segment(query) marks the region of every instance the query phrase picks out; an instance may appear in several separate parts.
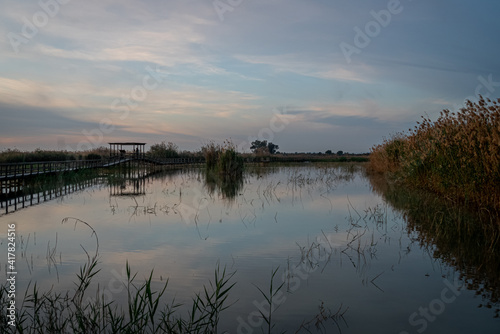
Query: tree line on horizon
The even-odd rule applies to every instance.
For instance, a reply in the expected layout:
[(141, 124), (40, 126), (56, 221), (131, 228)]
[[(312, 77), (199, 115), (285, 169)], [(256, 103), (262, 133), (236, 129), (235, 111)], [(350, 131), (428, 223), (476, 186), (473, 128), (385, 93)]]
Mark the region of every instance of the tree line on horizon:
[[(18, 149), (10, 149), (0, 152), (0, 163), (15, 163), (28, 162), (51, 161), (93, 160), (98, 160), (109, 156), (109, 148), (103, 146), (90, 150), (77, 152), (50, 150), (43, 150), (39, 148), (33, 151), (22, 151)], [(261, 156), (276, 155), (280, 154), (285, 155), (331, 155), (342, 156), (350, 154), (340, 150), (336, 152), (329, 150), (322, 152), (300, 152), (288, 153), (279, 151), (279, 145), (265, 140), (256, 140), (251, 143), (251, 150), (253, 155)], [(152, 158), (161, 159), (203, 156), (203, 148), (196, 152), (188, 151), (181, 151), (176, 143), (163, 141), (160, 143), (154, 143), (146, 154)], [(369, 155), (367, 153), (359, 155)]]

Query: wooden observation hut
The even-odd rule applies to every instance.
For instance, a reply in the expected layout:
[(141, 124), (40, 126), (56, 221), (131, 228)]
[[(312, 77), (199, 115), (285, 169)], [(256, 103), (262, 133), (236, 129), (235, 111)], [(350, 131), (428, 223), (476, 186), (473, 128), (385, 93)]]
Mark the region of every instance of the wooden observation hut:
[(132, 158), (139, 159), (143, 159), (145, 156), (145, 147), (146, 143), (130, 142), (116, 142), (114, 143), (109, 143), (110, 147), (110, 157)]

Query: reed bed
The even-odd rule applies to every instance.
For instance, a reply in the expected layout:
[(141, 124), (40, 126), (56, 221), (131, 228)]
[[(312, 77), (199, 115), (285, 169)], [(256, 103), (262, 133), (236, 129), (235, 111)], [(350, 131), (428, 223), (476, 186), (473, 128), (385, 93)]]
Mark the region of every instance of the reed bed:
[(17, 149), (8, 149), (0, 152), (0, 163), (24, 163), (33, 162), (56, 161), (87, 160), (98, 160), (109, 155), (109, 149), (104, 147), (100, 147), (91, 150), (75, 152), (67, 151), (43, 150), (39, 148), (33, 151), (21, 151)]
[(205, 158), (206, 162), (207, 171), (215, 172), (220, 175), (235, 177), (241, 177), (243, 172), (244, 164), (243, 158), (237, 153), (236, 146), (230, 140), (226, 140), (222, 145), (216, 144), (212, 142), (202, 147), (202, 152)]
[[(372, 172), (390, 174), (407, 184), (432, 191), (455, 201), (472, 205), (481, 210), (489, 210), (496, 218), (500, 209), (500, 132), (500, 99), (494, 101), (480, 97), (478, 102), (467, 101), (465, 108), (456, 113), (444, 109), (436, 121), (425, 118), (406, 134), (401, 132), (372, 148), (368, 169)], [(496, 225), (500, 229), (500, 224), (497, 218)]]
[[(137, 283), (136, 274), (131, 274), (130, 267), (127, 262), (127, 284), (128, 304), (124, 310), (111, 302), (105, 301), (104, 296), (98, 290), (96, 298), (89, 298), (86, 292), (94, 277), (100, 270), (97, 265), (97, 259), (91, 258), (89, 263), (82, 267), (78, 275), (77, 288), (75, 292), (58, 293), (50, 291), (41, 293), (36, 285), (23, 296), (22, 307), (17, 309), (17, 316), (14, 327), (8, 324), (9, 320), (3, 312), (0, 316), (0, 333), (56, 334), (69, 333), (217, 333), (221, 312), (228, 308), (227, 301), (228, 293), (234, 285), (229, 282), (233, 275), (218, 267), (215, 271), (215, 279), (192, 299), (192, 304), (187, 315), (180, 314), (179, 310), (182, 305), (178, 304), (173, 300), (169, 303), (164, 303), (164, 297), (168, 284), (168, 280), (161, 289), (156, 291), (152, 289), (153, 281), (153, 271), (141, 285)], [(8, 303), (6, 286), (0, 286), (0, 304), (3, 310), (7, 309)], [(83, 301), (85, 295), (88, 301)]]

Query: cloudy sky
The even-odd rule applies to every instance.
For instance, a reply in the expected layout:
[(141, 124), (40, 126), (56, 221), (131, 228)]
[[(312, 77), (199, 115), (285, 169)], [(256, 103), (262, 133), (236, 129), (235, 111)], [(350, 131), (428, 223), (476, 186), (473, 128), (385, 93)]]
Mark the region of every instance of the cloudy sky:
[(435, 118), (443, 108), (458, 109), (464, 100), (479, 95), (500, 97), (499, 2), (492, 0), (266, 0), (0, 0), (0, 148), (86, 149), (113, 141), (175, 142), (181, 149), (195, 150), (208, 141), (230, 138), (244, 151), (254, 139), (272, 140), (284, 152), (337, 150), (364, 152), (390, 134), (409, 129), (423, 114)]

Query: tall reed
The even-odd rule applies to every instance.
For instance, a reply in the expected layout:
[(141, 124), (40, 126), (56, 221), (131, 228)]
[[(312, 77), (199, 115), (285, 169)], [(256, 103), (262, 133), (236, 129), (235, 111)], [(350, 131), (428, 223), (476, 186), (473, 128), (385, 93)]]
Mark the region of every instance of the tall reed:
[(206, 161), (206, 166), (208, 171), (214, 171), (221, 175), (235, 177), (242, 176), (244, 164), (243, 158), (237, 153), (236, 147), (232, 141), (227, 140), (221, 145), (212, 142), (201, 148)]
[(400, 133), (372, 148), (370, 158), (369, 169), (374, 172), (389, 173), (408, 184), (421, 188), (427, 189), (456, 201), (465, 202), (483, 209), (500, 212), (500, 143), (500, 99), (494, 101), (481, 97), (477, 103), (468, 101), (465, 108), (456, 113), (446, 110), (442, 111), (439, 118), (435, 121), (425, 118), (406, 134)]

